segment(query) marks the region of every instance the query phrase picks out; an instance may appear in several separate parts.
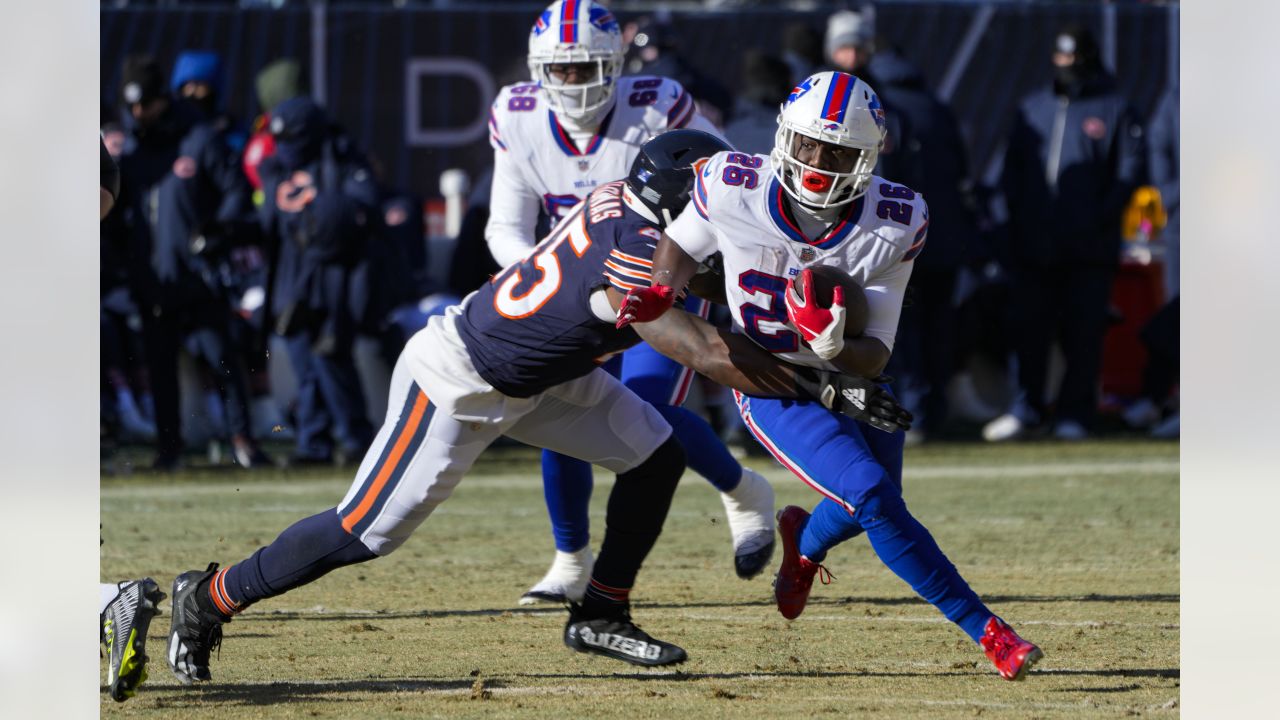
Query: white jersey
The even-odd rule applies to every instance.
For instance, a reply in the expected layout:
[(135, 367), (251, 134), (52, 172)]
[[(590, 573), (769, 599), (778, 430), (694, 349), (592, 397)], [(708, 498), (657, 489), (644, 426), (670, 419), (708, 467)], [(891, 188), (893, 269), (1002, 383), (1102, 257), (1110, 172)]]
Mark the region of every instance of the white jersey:
[(539, 208), (555, 223), (597, 186), (626, 177), (641, 146), (649, 139), (668, 130), (688, 127), (723, 137), (719, 131), (696, 111), (693, 98), (677, 81), (660, 77), (621, 77), (613, 97), (613, 108), (606, 113), (596, 134), (577, 142), (547, 107), (537, 84), (530, 82), (503, 87), (492, 107), (489, 121), (490, 141), (496, 153), (489, 221), (484, 235), (496, 260), (504, 266), (527, 255), (536, 242), (535, 231)]
[(690, 203), (665, 232), (692, 257), (700, 261), (719, 250), (723, 257), (726, 295), (736, 328), (785, 361), (821, 368), (836, 369), (801, 342), (799, 333), (788, 321), (783, 295), (788, 280), (807, 267), (833, 266), (847, 273), (864, 288), (870, 314), (864, 335), (878, 339), (892, 352), (903, 298), (914, 260), (925, 245), (928, 223), (927, 206), (922, 196), (908, 188), (873, 176), (867, 192), (844, 209), (838, 221), (817, 238), (806, 237), (795, 219), (788, 196), (773, 175), (768, 156), (721, 151), (707, 160), (698, 174)]

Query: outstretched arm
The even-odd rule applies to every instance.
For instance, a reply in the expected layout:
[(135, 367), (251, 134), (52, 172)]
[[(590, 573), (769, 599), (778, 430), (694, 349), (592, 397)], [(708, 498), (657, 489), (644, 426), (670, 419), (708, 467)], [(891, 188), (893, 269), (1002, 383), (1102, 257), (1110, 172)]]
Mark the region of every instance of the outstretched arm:
[[(652, 321), (636, 323), (632, 326), (644, 341), (663, 354), (719, 383), (750, 395), (769, 397), (796, 397), (804, 395), (797, 389), (795, 368), (780, 362), (745, 336), (728, 333), (689, 313), (677, 309), (665, 313)], [(611, 304), (616, 308), (622, 304), (624, 296), (611, 286), (607, 292)]]
[[(890, 394), (866, 378), (830, 373), (780, 362), (745, 336), (724, 331), (682, 309), (665, 313), (656, 320), (633, 325), (640, 337), (660, 352), (716, 382), (757, 397), (795, 397), (816, 400), (829, 409), (849, 416), (886, 432), (909, 429), (912, 417)], [(625, 297), (611, 286), (606, 292), (610, 302), (617, 309)]]

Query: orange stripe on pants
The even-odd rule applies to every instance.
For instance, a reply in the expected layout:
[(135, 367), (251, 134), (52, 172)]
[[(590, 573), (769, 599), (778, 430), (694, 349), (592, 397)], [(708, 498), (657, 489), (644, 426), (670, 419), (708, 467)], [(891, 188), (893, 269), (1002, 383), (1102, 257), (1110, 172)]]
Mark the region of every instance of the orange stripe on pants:
[(430, 401), (425, 394), (419, 391), (411, 411), (410, 416), (401, 433), (395, 440), (392, 450), (370, 487), (353, 511), (343, 519), (342, 525), (349, 533), (360, 522), (374, 503), (390, 476), (394, 472), (424, 415)]

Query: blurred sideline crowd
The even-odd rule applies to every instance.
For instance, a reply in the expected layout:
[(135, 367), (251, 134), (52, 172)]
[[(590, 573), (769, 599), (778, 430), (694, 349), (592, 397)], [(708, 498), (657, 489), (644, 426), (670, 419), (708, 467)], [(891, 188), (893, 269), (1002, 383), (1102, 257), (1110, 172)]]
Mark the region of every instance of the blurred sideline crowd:
[[(490, 177), (440, 185), (457, 212), (445, 231), (429, 232), (425, 197), (385, 182), (377, 162), (309, 96), (306, 68), (295, 58), (280, 58), (255, 72), (259, 116), (234, 118), (223, 110), (223, 61), (215, 52), (187, 51), (169, 68), (144, 55), (126, 58), (116, 105), (102, 108), (103, 142), (121, 170), (121, 196), (101, 224), (101, 316), (102, 440), (107, 457), (121, 444), (149, 444), (158, 470), (178, 469), (199, 449), (213, 462), (255, 467), (359, 463), (384, 410), (388, 371), (408, 337), (499, 270), (484, 240)], [(999, 183), (988, 188), (975, 183), (959, 122), (902, 52), (879, 39), (871, 8), (833, 13), (823, 28), (798, 23), (783, 29), (781, 55), (746, 50), (736, 84), (707, 76), (683, 58), (673, 22), (661, 13), (626, 24), (627, 75), (664, 75), (680, 81), (739, 151), (768, 154), (773, 148), (779, 105), (799, 80), (824, 68), (852, 72), (880, 93), (889, 133), (875, 173), (924, 193), (930, 208), (929, 243), (915, 264), (889, 370), (899, 395), (918, 418), (908, 442), (981, 438), (993, 442), (1048, 435), (1068, 442), (1111, 431), (1178, 435), (1178, 91), (1175, 83), (1150, 118), (1139, 117), (1101, 62), (1098, 42), (1086, 28), (1064, 27), (1034, 61), (1053, 65), (1053, 81), (1022, 99), (1009, 136)], [(743, 443), (728, 393), (705, 382), (692, 402), (730, 442)]]

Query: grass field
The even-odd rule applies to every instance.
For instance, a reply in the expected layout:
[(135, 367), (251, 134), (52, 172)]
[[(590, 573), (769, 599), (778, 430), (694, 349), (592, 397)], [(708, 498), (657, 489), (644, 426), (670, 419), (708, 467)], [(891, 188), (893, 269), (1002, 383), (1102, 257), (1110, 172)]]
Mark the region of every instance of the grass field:
[[(533, 452), (521, 448), (490, 452), (456, 492), (400, 551), (385, 559), (342, 570), (284, 596), (254, 606), (226, 627), (224, 647), (212, 663), (214, 682), (193, 689), (179, 686), (163, 661), (169, 604), (150, 632), (151, 677), (136, 697), (119, 706), (102, 694), (102, 716), (234, 718), (603, 717), (1041, 717), (1177, 716), (1179, 709), (1179, 489), (1177, 444), (1121, 441), (1079, 444), (940, 445), (908, 450), (905, 498), (983, 600), (1047, 653), (1026, 683), (1001, 681), (978, 648), (886, 569), (861, 537), (833, 551), (826, 563), (837, 579), (831, 586), (817, 585), (805, 614), (790, 623), (772, 605), (771, 575), (741, 582), (732, 572), (730, 539), (714, 489), (691, 473), (682, 482), (661, 540), (644, 568), (633, 596), (638, 625), (689, 650), (690, 661), (673, 671), (648, 671), (567, 650), (559, 639), (566, 613), (558, 609), (518, 610), (514, 600), (545, 571), (553, 551)], [(336, 472), (299, 474), (192, 473), (174, 478), (140, 476), (102, 479), (102, 579), (154, 576), (165, 590), (181, 570), (240, 560), (292, 522), (340, 501), (350, 477)], [(769, 459), (749, 460), (774, 482), (780, 504), (813, 505), (819, 497)], [(600, 474), (591, 509), (597, 547), (610, 478)]]

